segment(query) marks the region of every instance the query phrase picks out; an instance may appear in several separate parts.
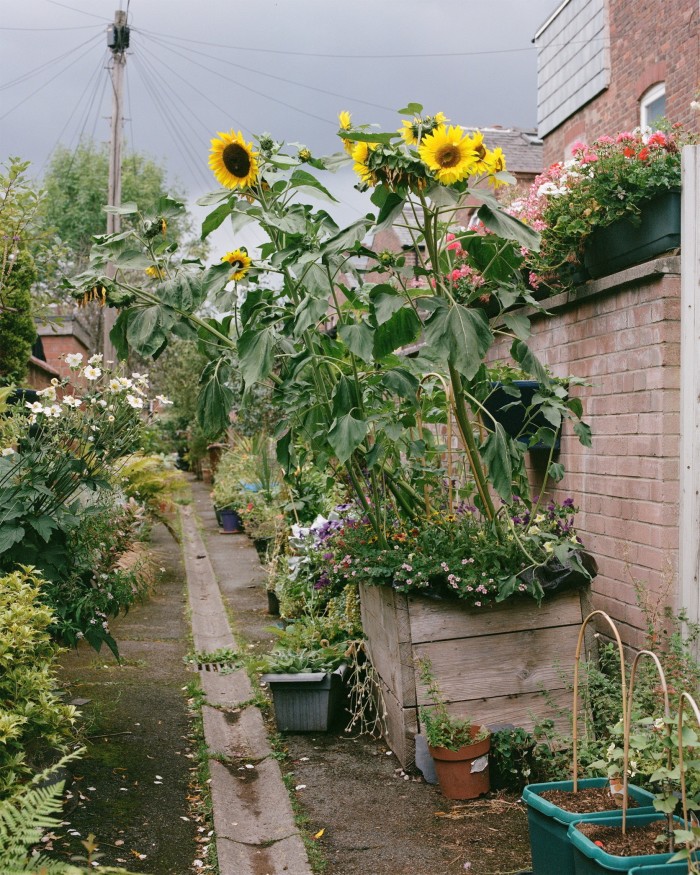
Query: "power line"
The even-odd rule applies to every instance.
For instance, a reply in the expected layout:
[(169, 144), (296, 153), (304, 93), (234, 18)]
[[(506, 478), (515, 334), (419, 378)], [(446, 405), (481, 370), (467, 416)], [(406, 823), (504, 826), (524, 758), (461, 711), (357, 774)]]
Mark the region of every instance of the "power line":
[[(254, 74), (265, 76), (272, 79), (320, 93), (354, 103), (361, 103), (382, 110), (393, 111), (393, 107), (389, 107), (359, 98), (351, 97), (311, 85), (250, 67), (222, 58), (216, 58), (217, 61)], [(155, 37), (150, 37), (154, 42), (196, 65), (196, 62), (181, 55), (165, 42)], [(181, 47), (192, 53), (206, 57), (211, 57), (206, 53), (184, 47)], [(210, 68), (198, 65), (211, 72)]]
[(306, 116), (331, 126), (337, 129), (337, 123), (330, 120), (326, 117), (320, 116), (272, 96), (230, 77), (226, 76), (219, 71), (193, 61), (185, 57), (186, 60), (226, 81), (230, 82), (245, 90), (265, 99), (278, 104), (288, 109), (292, 109)]
[(46, 0), (44, 1), (52, 5), (70, 10), (90, 17), (97, 18), (104, 22), (105, 25), (109, 24), (109, 21), (101, 15), (90, 13), (64, 3), (58, 2), (58, 0)]
[(15, 85), (21, 84), (57, 62), (60, 62), (85, 46), (96, 43), (101, 34), (97, 34), (75, 47), (43, 63), (37, 67), (23, 74), (15, 79), (0, 85), (0, 90), (4, 90)]
[(4, 119), (20, 106), (33, 97), (48, 85), (55, 81), (58, 76), (59, 76), (87, 55), (87, 52), (79, 56), (57, 73), (52, 74), (46, 81), (27, 96), (21, 100), (8, 110), (4, 114), (0, 116), (0, 120)]
[(82, 25), (84, 26), (61, 27), (12, 27), (0, 26), (0, 31), (48, 31), (52, 32), (63, 31), (69, 31), (90, 29), (94, 29), (98, 25)]

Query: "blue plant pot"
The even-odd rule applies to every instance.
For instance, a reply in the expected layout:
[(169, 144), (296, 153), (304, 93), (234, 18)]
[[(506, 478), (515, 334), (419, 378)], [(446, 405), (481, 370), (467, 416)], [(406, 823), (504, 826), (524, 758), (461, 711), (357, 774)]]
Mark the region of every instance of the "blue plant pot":
[(220, 509), (221, 522), (224, 533), (236, 533), (244, 531), (242, 521), (237, 511), (229, 508)]

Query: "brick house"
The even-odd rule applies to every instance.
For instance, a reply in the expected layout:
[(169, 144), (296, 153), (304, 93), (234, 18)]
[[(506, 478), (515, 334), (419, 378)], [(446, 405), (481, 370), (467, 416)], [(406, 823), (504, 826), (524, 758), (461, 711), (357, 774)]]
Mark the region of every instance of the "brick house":
[[(697, 148), (688, 150), (683, 193), (683, 251), (596, 280), (548, 302), (551, 318), (534, 318), (532, 347), (556, 374), (573, 373), (588, 380), (580, 393), (593, 434), (593, 449), (583, 449), (565, 432), (562, 441), (562, 457), (567, 473), (561, 488), (581, 507), (576, 523), (584, 542), (598, 560), (600, 571), (593, 585), (594, 606), (612, 615), (627, 645), (643, 646), (647, 619), (638, 606), (638, 593), (653, 605), (686, 611), (692, 621), (700, 621), (699, 513), (695, 496), (700, 473), (695, 458), (698, 452), (697, 316), (700, 263), (697, 230), (700, 190)], [(538, 48), (538, 133), (543, 140), (545, 165), (571, 157), (571, 144), (654, 123), (662, 115), (697, 132), (700, 115), (691, 105), (700, 84), (699, 7), (695, 0), (563, 0), (533, 38)]]
[(578, 140), (589, 142), (600, 136), (647, 125), (664, 116), (693, 130), (698, 130), (700, 115), (691, 105), (700, 88), (699, 5), (696, 0), (575, 0), (564, 0), (538, 30), (533, 40), (538, 49), (538, 133), (544, 142), (545, 165), (571, 157), (571, 144)]

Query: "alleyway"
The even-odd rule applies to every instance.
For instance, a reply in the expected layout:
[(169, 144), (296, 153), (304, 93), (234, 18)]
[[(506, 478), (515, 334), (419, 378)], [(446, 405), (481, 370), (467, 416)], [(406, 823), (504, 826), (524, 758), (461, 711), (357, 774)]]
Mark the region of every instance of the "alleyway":
[[(244, 653), (269, 648), (273, 634), (264, 588), (264, 574), (247, 537), (219, 535), (206, 486), (192, 482), (193, 502), (182, 510), (183, 548), (182, 552), (164, 530), (155, 530), (152, 548), (164, 577), (152, 599), (112, 625), (124, 660), (120, 667), (106, 651), (98, 655), (86, 647), (64, 655), (62, 675), (73, 699), (81, 702), (90, 749), (78, 766), (68, 824), (52, 843), (56, 854), (83, 853), (80, 841), (93, 832), (107, 863), (154, 875), (177, 875), (210, 870), (206, 849), (214, 839), (204, 816), (204, 803), (190, 784), (197, 771), (197, 743), (188, 733), (188, 697), (197, 678), (206, 696), (203, 714), (220, 875), (308, 875), (325, 870), (328, 875), (446, 875), (514, 872), (528, 865), (528, 844), (524, 811), (514, 798), (480, 800), (465, 806), (447, 803), (436, 788), (402, 772), (384, 742), (337, 733), (287, 736), (277, 743), (288, 756), (273, 753), (274, 721), (254, 704), (255, 690), (234, 656), (227, 671), (189, 671), (182, 657), (197, 650), (201, 655), (222, 649)], [(301, 831), (306, 833), (310, 856), (304, 848)], [(295, 801), (294, 813), (282, 773)]]

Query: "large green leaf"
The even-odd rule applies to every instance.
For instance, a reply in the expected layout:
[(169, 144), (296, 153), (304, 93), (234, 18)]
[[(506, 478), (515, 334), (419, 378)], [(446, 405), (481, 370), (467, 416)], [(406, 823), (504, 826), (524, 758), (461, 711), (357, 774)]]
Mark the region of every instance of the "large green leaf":
[(231, 205), (227, 202), (222, 204), (206, 216), (202, 224), (201, 239), (203, 240), (211, 233), (219, 227), (231, 213)]
[(373, 288), (370, 293), (370, 299), (374, 307), (374, 313), (377, 324), (381, 325), (386, 322), (399, 310), (405, 305), (405, 298), (401, 295), (397, 294), (394, 288), (387, 284), (382, 284)]
[(367, 422), (355, 418), (349, 413), (335, 420), (328, 434), (328, 440), (341, 464), (348, 460), (352, 454), (362, 442), (366, 435), (368, 430)]
[(238, 345), (239, 364), (242, 377), (246, 386), (248, 387), (268, 376), (272, 369), (273, 362), (274, 334), (271, 328), (244, 331), (239, 340)]
[(504, 212), (502, 208), (493, 208), (489, 204), (483, 203), (477, 212), (477, 216), (489, 230), (501, 237), (514, 240), (534, 252), (538, 252), (540, 248), (540, 235), (530, 227), (514, 217)]
[(397, 133), (390, 133), (356, 132), (340, 131), (339, 136), (344, 139), (354, 142), (366, 142), (387, 145), (397, 138)]
[(325, 241), (321, 248), (322, 254), (327, 255), (337, 254), (346, 250), (353, 248), (355, 244), (361, 241), (365, 236), (372, 223), (372, 219), (367, 218), (363, 218), (350, 225)]
[(142, 356), (148, 358), (156, 354), (167, 341), (166, 325), (169, 329), (172, 320), (166, 318), (166, 310), (157, 304), (149, 307), (132, 311), (126, 331), (126, 339), (129, 345)]
[(143, 254), (142, 250), (132, 249), (123, 249), (120, 253), (114, 256), (113, 260), (116, 265), (127, 268), (136, 269), (145, 269), (152, 265), (151, 258)]
[(397, 217), (401, 215), (406, 198), (401, 197), (395, 193), (391, 192), (384, 201), (380, 208), (376, 223), (376, 232), (384, 230), (392, 225)]
[(398, 367), (387, 371), (382, 375), (381, 382), (389, 391), (401, 397), (414, 400), (419, 386), (419, 380), (405, 368)]
[(378, 327), (374, 334), (374, 342), (373, 353), (375, 360), (380, 360), (396, 350), (416, 340), (420, 333), (422, 325), (420, 321), (412, 308), (406, 306), (396, 312), (389, 320)]
[(508, 313), (503, 316), (504, 322), (517, 338), (525, 342), (530, 335), (530, 321), (528, 317), (522, 314)]
[(307, 295), (295, 310), (294, 335), (298, 337), (305, 331), (312, 326), (325, 319), (328, 311), (328, 303), (327, 299), (318, 298)]
[(22, 526), (10, 525), (4, 524), (0, 529), (0, 554), (11, 548), (16, 543), (21, 542), (25, 534), (25, 530)]
[(173, 218), (186, 213), (186, 207), (182, 202), (165, 195), (161, 195), (158, 200), (155, 211), (157, 215), (167, 218)]
[(199, 393), (197, 415), (199, 421), (203, 429), (208, 436), (216, 436), (226, 429), (230, 424), (230, 412), (234, 404), (235, 396), (232, 390), (220, 380), (218, 371), (214, 370), (213, 374), (202, 386)]
[(549, 385), (551, 380), (545, 368), (523, 340), (515, 340), (511, 346), (511, 356), (521, 367), (526, 373), (533, 376), (536, 380), (544, 385)]
[(297, 188), (311, 189), (318, 195), (319, 193), (330, 201), (337, 203), (337, 199), (319, 182), (317, 178), (303, 169), (299, 168), (292, 173), (289, 181), (290, 187)]
[(130, 310), (122, 310), (119, 314), (110, 332), (110, 339), (113, 344), (119, 360), (124, 361), (128, 358), (129, 350), (129, 344), (127, 338), (127, 333), (128, 325), (132, 315), (136, 311)]
[(364, 323), (357, 324), (347, 324), (339, 326), (338, 331), (338, 335), (352, 353), (365, 362), (369, 362), (372, 360), (374, 340), (374, 331), (371, 327)]
[(502, 425), (496, 421), (493, 432), (489, 435), (480, 450), (481, 455), (488, 467), (489, 480), (498, 495), (506, 502), (510, 502), (512, 495), (513, 471), (508, 437)]
[(470, 309), (458, 304), (450, 308), (447, 320), (447, 326), (451, 344), (450, 361), (458, 371), (468, 379), (472, 379), (481, 365), (484, 357), (493, 342), (493, 336), (486, 316), (482, 309)]
[(225, 284), (224, 275), (230, 271), (230, 265), (221, 265), (209, 269), (205, 274), (201, 272), (195, 273), (181, 272), (173, 279), (163, 283), (158, 288), (158, 293), (162, 303), (177, 309), (190, 313), (197, 309), (204, 301), (207, 291), (204, 281), (206, 276), (213, 286), (215, 279)]
[(333, 415), (335, 419), (351, 412), (358, 407), (359, 399), (358, 387), (356, 383), (343, 375), (339, 379), (333, 392), (332, 400), (333, 404)]

